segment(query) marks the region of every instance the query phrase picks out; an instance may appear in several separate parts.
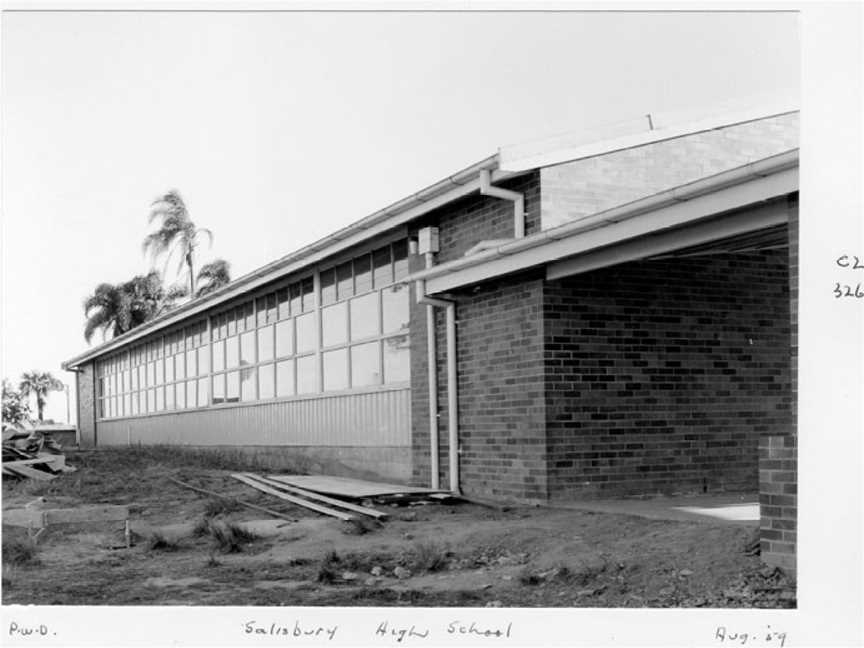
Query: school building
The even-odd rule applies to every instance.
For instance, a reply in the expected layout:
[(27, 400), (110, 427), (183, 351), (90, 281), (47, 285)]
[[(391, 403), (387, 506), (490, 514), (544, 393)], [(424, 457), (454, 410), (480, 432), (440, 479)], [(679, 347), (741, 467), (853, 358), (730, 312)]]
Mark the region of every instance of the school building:
[(241, 447), (275, 459), (293, 457), (313, 472), (351, 475), (432, 486), (486, 497), (526, 502), (551, 502), (583, 497), (759, 490), (761, 455), (763, 505), (780, 521), (764, 548), (781, 556), (794, 550), (798, 172), (798, 111), (654, 129), (643, 128), (603, 140), (505, 149), (324, 238), (67, 361), (63, 367), (77, 373), (79, 435), (83, 445), (170, 444)]

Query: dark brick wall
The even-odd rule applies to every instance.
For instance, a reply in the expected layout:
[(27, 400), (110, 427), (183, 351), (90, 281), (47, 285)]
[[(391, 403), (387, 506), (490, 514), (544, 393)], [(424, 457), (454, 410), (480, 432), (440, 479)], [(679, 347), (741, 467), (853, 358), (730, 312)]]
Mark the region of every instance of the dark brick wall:
[(786, 250), (629, 263), (546, 284), (544, 303), (547, 413), (550, 499), (578, 496), (758, 489), (758, 436), (784, 432), (790, 424), (789, 307)]
[[(547, 489), (542, 346), (542, 276), (526, 275), (499, 282), (490, 282), (476, 289), (452, 295), (457, 304), (458, 400), (461, 487), (464, 493), (506, 500), (545, 501)], [(412, 422), (414, 446), (414, 477), (418, 483), (429, 483), (429, 446), (425, 335), (419, 340), (412, 320)], [(446, 345), (444, 314), (437, 314), (441, 485), (448, 485)], [(422, 317), (418, 308), (413, 316)]]
[[(431, 225), (439, 227), (440, 249), (436, 262), (443, 263), (463, 256), (466, 251), (482, 240), (512, 238), (514, 234), (514, 216), (513, 203), (508, 200), (475, 194), (433, 211), (425, 217), (419, 226)], [(540, 191), (539, 172), (534, 172), (494, 185), (523, 193), (525, 198), (525, 225), (526, 235), (540, 231)]]
[(797, 439), (796, 435), (785, 434), (781, 435), (761, 437), (759, 450), (760, 515), (761, 558), (766, 564), (779, 566), (794, 573), (796, 569), (797, 517)]
[(77, 423), (79, 431), (81, 447), (92, 447), (96, 445), (95, 398), (95, 385), (94, 380), (95, 364), (91, 362), (81, 366), (80, 371), (76, 372), (77, 408)]

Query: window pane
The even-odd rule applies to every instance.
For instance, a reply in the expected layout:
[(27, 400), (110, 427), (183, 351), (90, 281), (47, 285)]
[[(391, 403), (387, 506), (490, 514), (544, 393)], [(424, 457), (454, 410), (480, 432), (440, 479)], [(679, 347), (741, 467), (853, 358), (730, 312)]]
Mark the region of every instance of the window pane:
[(372, 287), (371, 260), (371, 254), (366, 254), (353, 260), (354, 268), (355, 294), (360, 294), (369, 291)]
[(245, 317), (245, 326), (247, 331), (248, 331), (255, 327), (255, 310), (254, 303), (250, 301), (245, 304), (243, 308)]
[(98, 380), (98, 388), (97, 393), (99, 397), (105, 397), (106, 393), (105, 379), (100, 377)]
[(290, 295), (290, 312), (294, 315), (299, 315), (302, 311), (302, 295), (300, 283), (290, 285), (289, 289)]
[(302, 310), (305, 312), (312, 310), (316, 307), (313, 278), (309, 277), (301, 282), (302, 304)]
[(239, 399), (239, 372), (231, 372), (226, 375), (226, 402), (237, 402)]
[(322, 343), (324, 347), (345, 343), (347, 340), (347, 303), (343, 302), (328, 307), (322, 310)]
[(181, 353), (175, 356), (175, 379), (180, 380), (184, 379), (186, 375), (185, 372), (185, 354)]
[(386, 383), (405, 382), (410, 379), (410, 370), (409, 339), (407, 335), (403, 335), (383, 340), (384, 362), (384, 377)]
[(197, 375), (196, 364), (196, 351), (193, 349), (186, 352), (186, 373), (187, 377), (193, 377)]
[(124, 397), (124, 414), (127, 416), (131, 415), (131, 395), (127, 393)]
[(241, 389), (241, 400), (245, 402), (256, 400), (256, 369), (252, 367), (250, 368), (245, 368), (240, 371)]
[(393, 286), (382, 291), (383, 333), (385, 334), (399, 331), (408, 328), (410, 319), (409, 296), (408, 286), (402, 285), (400, 286)]
[(355, 346), (351, 348), (351, 386), (356, 387), (380, 384), (381, 380), (379, 353), (379, 346), (378, 342), (374, 342)]
[(163, 385), (165, 381), (164, 378), (164, 360), (160, 358), (156, 360), (155, 365), (155, 372), (156, 380), (155, 385)]
[(222, 371), (225, 367), (225, 357), (224, 353), (225, 345), (224, 341), (220, 340), (213, 343), (212, 347), (213, 359), (213, 371)]
[(206, 375), (210, 373), (209, 350), (210, 352), (209, 344), (198, 348), (197, 352), (198, 354), (198, 375)]
[(378, 292), (374, 292), (351, 300), (350, 305), (351, 339), (358, 340), (377, 335), (379, 331)]
[(173, 410), (175, 407), (174, 394), (175, 396), (175, 386), (173, 384), (165, 386), (165, 405), (166, 410)]
[(294, 371), (293, 373), (294, 363), (293, 359), (280, 362), (276, 364), (276, 394), (278, 397), (291, 396), (294, 394)]
[(181, 382), (175, 385), (176, 395), (176, 408), (181, 409), (185, 408), (186, 399), (185, 398), (186, 393), (185, 388), (185, 383)]
[(275, 328), (276, 342), (276, 357), (282, 357), (293, 354), (293, 320), (285, 320), (278, 323)]
[[(165, 382), (169, 383), (174, 381), (174, 356), (168, 356), (165, 360)], [(134, 382), (134, 375), (133, 377), (133, 384)]]
[(243, 366), (253, 364), (256, 362), (255, 357), (255, 335), (254, 331), (250, 331), (240, 336), (240, 365)]
[(156, 386), (156, 367), (155, 362), (151, 362), (147, 364), (148, 370), (148, 386)]
[(235, 368), (239, 366), (239, 340), (237, 336), (227, 338), (226, 343), (226, 368)]
[(233, 309), (225, 314), (227, 321), (227, 330), (226, 332), (227, 336), (234, 336), (237, 332), (237, 320), (236, 311), (237, 310)]
[(318, 392), (317, 362), (317, 358), (314, 356), (307, 356), (297, 359), (297, 394), (314, 393)]
[(340, 265), (336, 269), (336, 275), (338, 299), (342, 300), (354, 295), (352, 262), (348, 261)]
[(348, 387), (347, 360), (347, 349), (344, 348), (324, 353), (323, 358), (324, 390), (329, 391), (345, 389)]
[(266, 296), (257, 299), (255, 307), (256, 309), (256, 318), (257, 326), (263, 326), (266, 322), (267, 307)]
[(408, 244), (406, 239), (393, 244), (394, 274), (394, 278), (397, 280), (402, 278), (408, 275)]
[(186, 382), (186, 408), (194, 408), (196, 405), (196, 380), (190, 380)]
[(268, 326), (258, 330), (258, 361), (265, 361), (273, 359), (274, 330), (274, 326)]
[(335, 272), (333, 268), (320, 273), (321, 295), (321, 300), (322, 306), (336, 302), (336, 293)]
[(147, 412), (151, 413), (155, 412), (156, 401), (155, 396), (155, 389), (150, 389), (147, 393)]
[(278, 315), (279, 319), (284, 319), (290, 316), (290, 311), (289, 292), (288, 288), (284, 288), (277, 291), (276, 296), (278, 303)]
[(162, 411), (165, 409), (164, 394), (164, 387), (161, 386), (156, 388), (156, 411)]
[(296, 352), (300, 353), (307, 351), (314, 350), (317, 346), (316, 324), (315, 313), (309, 313), (295, 318), (296, 326)]
[(198, 380), (198, 399), (197, 403), (199, 407), (204, 407), (209, 405), (209, 378), (202, 378)]
[(131, 404), (130, 413), (134, 416), (139, 414), (138, 406), (138, 392), (131, 394)]
[(212, 400), (214, 404), (225, 402), (225, 374), (219, 374), (212, 377), (213, 398)]
[(274, 397), (275, 390), (274, 381), (274, 364), (267, 364), (259, 367), (258, 381), (259, 389), (259, 399), (269, 399)]
[(276, 314), (277, 304), (276, 293), (272, 293), (266, 296), (267, 311), (266, 322), (271, 323), (275, 322), (277, 318)]
[(373, 270), (374, 286), (377, 288), (392, 283), (393, 279), (392, 274), (392, 269), (390, 255), (390, 246), (386, 246), (373, 252)]
[(139, 379), (139, 387), (143, 389), (147, 386), (147, 381), (146, 366), (147, 365), (143, 364), (138, 367)]

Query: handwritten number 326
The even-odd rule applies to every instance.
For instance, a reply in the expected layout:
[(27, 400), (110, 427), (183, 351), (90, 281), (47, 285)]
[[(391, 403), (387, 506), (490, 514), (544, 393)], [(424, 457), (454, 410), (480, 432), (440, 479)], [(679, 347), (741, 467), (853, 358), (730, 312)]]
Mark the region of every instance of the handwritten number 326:
[(857, 284), (853, 293), (852, 287), (844, 284), (842, 287), (838, 281), (835, 284), (834, 292), (835, 298), (847, 297), (864, 298), (864, 292), (861, 288), (861, 283)]

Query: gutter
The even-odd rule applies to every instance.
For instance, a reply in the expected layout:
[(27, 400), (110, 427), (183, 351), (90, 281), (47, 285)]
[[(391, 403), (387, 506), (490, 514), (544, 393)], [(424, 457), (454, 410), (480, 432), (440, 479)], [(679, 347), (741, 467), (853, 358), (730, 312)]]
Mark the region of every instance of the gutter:
[(630, 219), (645, 213), (653, 211), (709, 193), (796, 167), (799, 159), (798, 148), (726, 171), (665, 191), (568, 223), (519, 239), (512, 240), (492, 248), (486, 249), (453, 261), (417, 272), (405, 278), (405, 282), (418, 282), (456, 272), (549, 243)]

